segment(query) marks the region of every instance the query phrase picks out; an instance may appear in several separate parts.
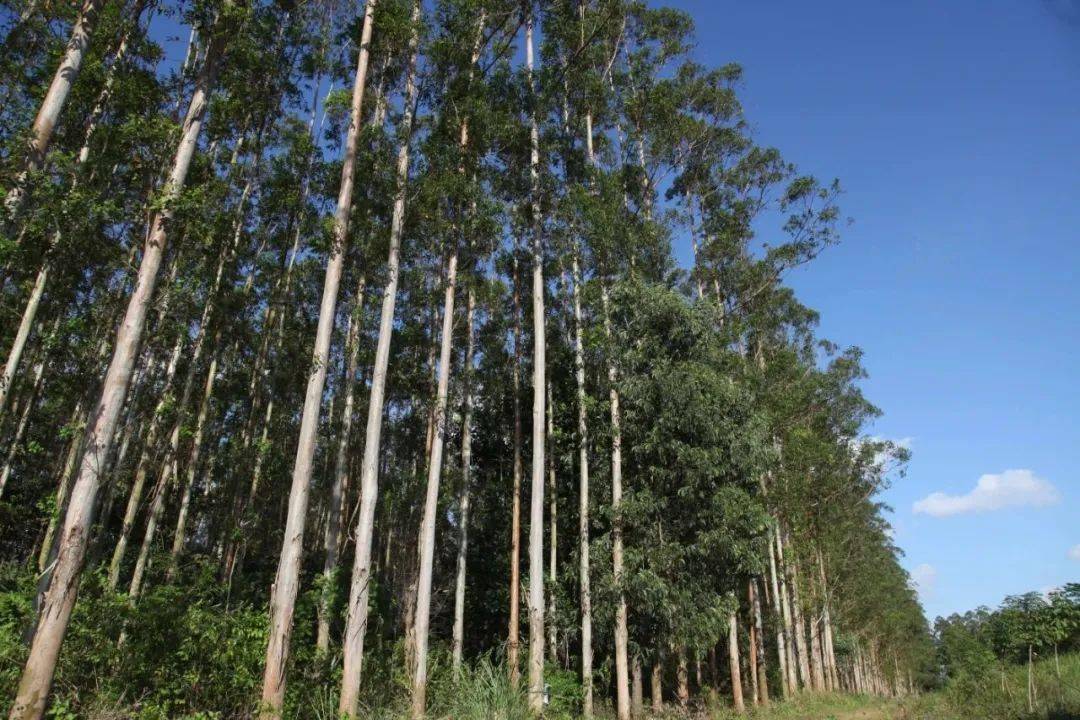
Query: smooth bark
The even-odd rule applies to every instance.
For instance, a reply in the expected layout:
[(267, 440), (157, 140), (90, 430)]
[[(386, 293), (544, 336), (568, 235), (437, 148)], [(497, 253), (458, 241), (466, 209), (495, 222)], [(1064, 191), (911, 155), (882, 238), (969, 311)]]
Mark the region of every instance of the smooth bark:
[(471, 492), (472, 462), (472, 421), (474, 405), (472, 382), (475, 347), (475, 301), (474, 290), (470, 284), (467, 294), (466, 325), (467, 343), (463, 371), (463, 399), (461, 453), (461, 485), (458, 512), (458, 540), (456, 572), (454, 615), (452, 639), (452, 665), (456, 674), (461, 670), (464, 641), (464, 621), (469, 519)]
[(760, 594), (758, 587), (758, 580), (755, 576), (750, 581), (749, 587), (751, 610), (753, 621), (756, 661), (756, 673), (758, 684), (758, 701), (766, 707), (769, 703), (769, 697), (766, 652)]
[(354, 297), (353, 309), (347, 322), (346, 335), (346, 365), (342, 380), (344, 395), (339, 432), (334, 462), (334, 471), (327, 513), (326, 531), (324, 537), (324, 561), (322, 577), (323, 584), (318, 611), (318, 621), (316, 647), (318, 653), (325, 655), (329, 649), (330, 622), (338, 558), (343, 540), (342, 532), (347, 504), (346, 500), (349, 485), (348, 462), (359, 361), (359, 339), (366, 279), (361, 275)]
[(4, 200), (9, 219), (13, 219), (19, 212), (26, 196), (25, 183), (29, 174), (44, 168), (45, 159), (55, 128), (72, 87), (79, 74), (90, 42), (96, 18), (105, 0), (85, 0), (70, 36), (63, 56), (47, 92), (40, 105), (30, 132), (25, 169)]
[(361, 498), (355, 534), (356, 546), (348, 606), (348, 619), (343, 645), (343, 669), (339, 714), (351, 719), (357, 716), (364, 643), (368, 619), (374, 515), (377, 501), (381, 435), (390, 347), (399, 274), (399, 257), (404, 218), (409, 169), (409, 150), (417, 92), (416, 71), (418, 59), (420, 4), (414, 0), (412, 12), (412, 33), (408, 50), (409, 58), (406, 74), (405, 109), (396, 163), (396, 183), (391, 222), (386, 285), (383, 292), (379, 331), (373, 368), (361, 472)]
[(437, 388), (434, 409), (434, 425), (423, 514), (420, 531), (419, 554), (420, 559), (415, 617), (413, 625), (415, 658), (413, 662), (412, 715), (415, 719), (423, 718), (426, 711), (428, 638), (429, 632), (436, 517), (446, 431), (446, 418), (450, 373), (454, 311), (457, 276), (458, 251), (455, 245), (448, 259), (441, 334)]
[[(543, 541), (545, 469), (546, 348), (541, 210), (539, 192), (539, 135), (535, 107), (530, 115), (530, 168), (532, 216), (532, 268), (533, 358), (532, 460), (530, 507), (529, 562), (529, 705), (534, 714), (538, 715), (543, 711), (545, 626), (544, 622)], [(526, 22), (526, 64), (530, 93), (535, 100), (536, 92), (533, 83), (533, 15), (530, 7)]]
[(522, 360), (521, 344), (522, 340), (520, 287), (517, 255), (513, 259), (512, 287), (513, 337), (514, 351), (512, 373), (513, 411), (513, 450), (510, 553), (509, 615), (507, 650), (507, 659), (511, 684), (516, 686), (520, 677), (519, 648), (520, 571), (521, 503), (521, 491), (523, 471), (522, 460), (522, 430), (520, 392), (520, 371)]
[(730, 612), (728, 619), (728, 653), (733, 705), (736, 712), (745, 713), (739, 656), (737, 618), (735, 612)]
[(572, 298), (574, 322), (574, 360), (577, 403), (578, 460), (579, 468), (579, 575), (581, 624), (581, 668), (584, 718), (591, 718), (593, 710), (593, 672), (591, 590), (590, 575), (590, 489), (588, 443), (587, 400), (585, 382), (582, 306), (582, 279), (577, 244), (572, 255), (573, 294)]
[(117, 332), (113, 356), (84, 441), (85, 450), (65, 520), (52, 579), (43, 603), (41, 616), (9, 718), (13, 720), (38, 720), (44, 713), (60, 649), (74, 605), (93, 518), (96, 497), (111, 448), (111, 443), (130, 382), (149, 307), (168, 240), (167, 232), (174, 200), (184, 186), (197, 143), (226, 34), (218, 31), (211, 40), (203, 67), (192, 94), (166, 188), (166, 202), (163, 209), (156, 213), (139, 268), (137, 279), (125, 316)]
[[(607, 367), (612, 441), (611, 460), (612, 510), (612, 550), (614, 582), (617, 590), (614, 637), (615, 653), (615, 670), (616, 712), (618, 720), (628, 720), (630, 714), (628, 678), (628, 615), (626, 599), (622, 588), (623, 570), (623, 543), (620, 513), (622, 498), (622, 447), (620, 401), (618, 386), (618, 375), (614, 360), (609, 354), (607, 358)], [(610, 315), (609, 291), (605, 283), (601, 288), (605, 335), (610, 344), (613, 338)]]
[(271, 589), (269, 638), (267, 646), (261, 697), (261, 713), (264, 718), (280, 717), (285, 694), (286, 672), (303, 548), (303, 541), (320, 416), (339, 288), (344, 266), (356, 170), (356, 163), (362, 120), (362, 107), (366, 83), (376, 0), (368, 0), (365, 10), (351, 101), (350, 119), (346, 137), (339, 190), (333, 224), (333, 240), (325, 275), (311, 369), (308, 379), (293, 470), (285, 529), (275, 581)]

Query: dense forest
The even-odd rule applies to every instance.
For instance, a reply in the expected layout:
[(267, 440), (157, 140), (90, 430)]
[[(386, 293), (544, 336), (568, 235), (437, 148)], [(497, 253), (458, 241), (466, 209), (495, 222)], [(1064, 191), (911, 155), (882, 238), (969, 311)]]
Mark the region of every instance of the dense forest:
[(870, 434), (878, 410), (861, 392), (862, 354), (816, 335), (817, 317), (784, 282), (841, 238), (840, 183), (818, 179), (758, 140), (740, 102), (741, 68), (695, 63), (693, 19), (684, 12), (631, 0), (3, 0), (0, 4), (0, 178), (5, 194), (0, 225), (0, 701), (10, 718), (268, 718), (610, 716), (623, 720), (672, 707), (750, 707), (817, 691), (910, 696), (938, 679), (934, 639), (895, 547), (879, 493), (902, 474), (907, 450)]

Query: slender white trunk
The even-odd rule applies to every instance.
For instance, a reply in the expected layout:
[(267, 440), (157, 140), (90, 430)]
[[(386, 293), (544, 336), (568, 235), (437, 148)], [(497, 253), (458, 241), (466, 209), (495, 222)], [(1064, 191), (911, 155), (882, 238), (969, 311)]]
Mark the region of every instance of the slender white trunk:
[(836, 659), (830, 609), (830, 597), (828, 586), (823, 554), (818, 549), (817, 554), (820, 584), (822, 592), (822, 629), (823, 657), (825, 668), (827, 685), (828, 689), (835, 691), (840, 689), (840, 685)]
[(792, 614), (794, 625), (796, 659), (798, 664), (799, 679), (803, 687), (814, 687), (810, 666), (809, 651), (807, 644), (807, 629), (805, 623), (801, 599), (798, 586), (798, 574), (793, 557), (790, 562), (784, 562), (783, 548), (784, 542), (778, 533), (778, 547), (779, 557), (784, 568), (788, 581), (791, 597)]
[(343, 671), (339, 707), (339, 714), (351, 719), (357, 716), (364, 643), (367, 626), (371, 573), (371, 556), (375, 510), (377, 501), (381, 435), (386, 383), (399, 273), (399, 257), (404, 218), (409, 169), (409, 150), (417, 92), (416, 69), (418, 58), (420, 3), (414, 0), (412, 12), (412, 30), (408, 51), (409, 55), (401, 139), (396, 162), (396, 184), (391, 223), (387, 268), (387, 281), (383, 292), (379, 331), (373, 368), (361, 472), (361, 499), (356, 528), (356, 545), (348, 605), (348, 619), (343, 645)]
[(757, 577), (750, 579), (750, 597), (754, 631), (756, 664), (756, 675), (758, 679), (758, 697), (761, 704), (767, 706), (769, 703), (766, 652), (760, 596)]
[(782, 617), (787, 641), (787, 659), (788, 681), (793, 693), (800, 688), (798, 673), (797, 647), (799, 643), (794, 622), (788, 585), (788, 573), (784, 564), (783, 547), (779, 526), (774, 531), (775, 546), (777, 554), (777, 562), (780, 581), (780, 592), (782, 611)]
[(775, 548), (773, 541), (773, 531), (770, 526), (768, 533), (769, 577), (772, 595), (773, 614), (775, 618), (778, 667), (781, 680), (781, 688), (784, 699), (789, 699), (794, 689), (790, 682), (790, 675), (788, 669), (788, 653), (784, 614), (781, 607), (782, 603), (776, 565)]
[(7, 195), (5, 203), (9, 218), (13, 218), (18, 213), (25, 198), (25, 184), (28, 174), (44, 168), (46, 155), (55, 127), (71, 89), (80, 71), (90, 40), (97, 13), (104, 4), (104, 0), (85, 0), (68, 42), (63, 56), (47, 92), (41, 103), (30, 132), (26, 166), (16, 185)]
[(821, 691), (825, 689), (825, 679), (824, 670), (822, 662), (823, 655), (821, 642), (819, 617), (812, 614), (808, 619), (810, 639), (810, 656), (811, 676), (813, 687), (816, 691)]
[[(541, 209), (539, 193), (539, 132), (535, 108), (530, 115), (530, 167), (532, 215), (532, 295), (534, 351), (533, 356), (532, 461), (530, 507), (529, 558), (529, 624), (530, 628), (529, 649), (529, 705), (534, 714), (541, 714), (543, 707), (545, 625), (544, 621), (543, 540), (545, 473), (545, 436), (546, 350)], [(530, 7), (526, 22), (526, 66), (531, 96), (536, 97), (533, 81), (533, 15)]]
[(329, 501), (327, 526), (324, 541), (323, 587), (318, 610), (318, 621), (316, 650), (324, 656), (329, 650), (331, 607), (334, 591), (338, 558), (342, 542), (342, 529), (349, 483), (348, 472), (348, 457), (355, 400), (356, 378), (359, 362), (359, 340), (365, 288), (365, 278), (361, 276), (354, 297), (354, 305), (348, 320), (346, 332), (346, 366), (343, 381), (345, 395), (342, 409), (339, 434), (334, 464), (334, 474)]
[(130, 382), (148, 310), (167, 243), (167, 229), (172, 216), (171, 203), (182, 189), (195, 151), (224, 39), (224, 33), (217, 33), (211, 43), (204, 66), (193, 92), (168, 181), (164, 209), (156, 214), (139, 269), (137, 281), (123, 321), (118, 330), (112, 359), (102, 387), (102, 393), (88, 427), (83, 456), (60, 540), (61, 544), (49, 589), (43, 602), (41, 616), (10, 715), (10, 720), (38, 720), (44, 713), (59, 652), (75, 602), (98, 490), (109, 454), (111, 442)]
[(513, 451), (511, 517), (509, 616), (507, 655), (511, 683), (516, 689), (520, 676), (519, 651), (520, 567), (520, 536), (521, 490), (523, 473), (522, 458), (522, 429), (520, 399), (520, 371), (522, 359), (522, 315), (520, 301), (520, 288), (517, 253), (512, 258), (512, 302), (513, 324), (512, 334), (514, 349), (512, 372), (513, 418)]
[(25, 308), (10, 351), (0, 378), (0, 417), (2, 419), (12, 384), (29, 337), (33, 328), (49, 274), (49, 264), (47, 260), (38, 273)]
[(72, 413), (73, 421), (70, 426), (76, 430), (69, 444), (68, 451), (57, 485), (56, 507), (48, 524), (38, 559), (38, 569), (44, 576), (47, 567), (53, 558), (55, 532), (66, 508), (67, 498), (70, 491), (71, 482), (82, 455), (83, 443), (85, 439), (84, 427), (87, 419), (84, 407), (84, 400), (80, 399)]
[(472, 459), (471, 442), (471, 431), (473, 408), (472, 377), (475, 347), (475, 303), (474, 292), (470, 284), (467, 296), (466, 322), (467, 326), (467, 344), (463, 372), (464, 390), (464, 405), (462, 427), (461, 462), (462, 474), (458, 516), (459, 536), (457, 555), (454, 616), (452, 643), (452, 663), (455, 673), (459, 673), (462, 663), (464, 639), (464, 619), (469, 517), (470, 503)]
[(446, 430), (446, 415), (449, 385), (458, 255), (456, 245), (448, 258), (441, 335), (438, 375), (434, 415), (432, 442), (428, 470), (426, 494), (420, 530), (419, 557), (415, 619), (413, 624), (415, 657), (413, 663), (412, 716), (418, 720), (424, 717), (426, 710), (427, 672), (427, 658), (434, 551), (435, 527)]
[(554, 589), (557, 582), (557, 532), (558, 526), (557, 503), (557, 481), (553, 446), (554, 428), (553, 405), (554, 400), (551, 382), (548, 378), (547, 385), (546, 429), (545, 435), (548, 446), (547, 459), (549, 503), (549, 529), (548, 588), (548, 658), (553, 663), (557, 662), (558, 636), (556, 622), (556, 593)]
[[(446, 432), (450, 371), (452, 357), (455, 296), (457, 283), (458, 241), (455, 236), (450, 239), (452, 245), (447, 263), (436, 395), (430, 427), (430, 444), (426, 496), (420, 530), (418, 554), (420, 559), (417, 586), (415, 617), (413, 625), (414, 645), (412, 712), (414, 718), (423, 718), (426, 711), (427, 667), (436, 517)], [(479, 54), (485, 15), (482, 12), (467, 74), (470, 83)], [(458, 634), (457, 622), (461, 615), (455, 614), (454, 668), (460, 668), (462, 638)], [(467, 149), (469, 136), (468, 118), (462, 118), (459, 137), (459, 149), (463, 156)], [(471, 362), (473, 298), (470, 289), (468, 313), (470, 347), (466, 357), (466, 363)], [(459, 557), (459, 568), (462, 611), (464, 598), (464, 554)], [(464, 553), (464, 541), (459, 545), (459, 552)], [(456, 236), (457, 230), (452, 228), (451, 233)], [(464, 172), (464, 166), (460, 165), (459, 172)], [(467, 512), (467, 495), (464, 504)]]
[(128, 544), (136, 521), (151, 463), (157, 451), (158, 436), (161, 430), (164, 414), (171, 397), (171, 390), (183, 345), (184, 336), (182, 332), (178, 337), (172, 351), (166, 370), (160, 398), (153, 411), (151, 421), (137, 465), (120, 533), (110, 563), (108, 578), (109, 590), (115, 590), (119, 581), (119, 575)]
[[(27, 427), (29, 418), (42, 384), (44, 368), (44, 358), (42, 357), (35, 365), (33, 380), (20, 413), (17, 425), (6, 454), (3, 469), (0, 473), (0, 497), (2, 497), (4, 489), (12, 471), (13, 464)], [(43, 354), (45, 349), (43, 347), (39, 354)]]
[[(611, 471), (613, 524), (612, 533), (613, 574), (618, 596), (616, 607), (614, 638), (615, 654), (616, 709), (618, 720), (627, 720), (629, 716), (628, 661), (628, 614), (625, 596), (621, 586), (623, 571), (623, 546), (621, 522), (622, 480), (621, 425), (617, 370), (614, 359), (609, 355), (607, 360), (608, 370), (610, 410), (612, 429)], [(609, 345), (613, 339), (610, 315), (609, 287), (605, 284), (601, 288), (605, 332)]]
[(193, 435), (192, 444), (186, 468), (185, 480), (170, 555), (166, 578), (169, 583), (174, 579), (178, 562), (186, 541), (186, 530), (192, 494), (198, 471), (205, 434), (205, 428), (217, 375), (220, 350), (219, 346), (221, 333), (220, 326), (214, 337), (214, 349), (210, 361)]
[(590, 576), (590, 489), (588, 453), (587, 399), (586, 395), (583, 341), (582, 295), (582, 278), (577, 245), (572, 254), (575, 377), (577, 398), (577, 413), (579, 480), (579, 571), (581, 618), (581, 663), (583, 702), (583, 714), (585, 718), (591, 717), (593, 710), (593, 674), (591, 589)]
[(260, 712), (264, 718), (280, 718), (285, 692), (285, 677), (302, 556), (310, 484), (340, 279), (343, 271), (354, 185), (356, 159), (362, 120), (362, 105), (367, 76), (375, 0), (367, 0), (351, 103), (350, 121), (347, 133), (339, 192), (334, 220), (334, 239), (327, 265), (312, 364), (307, 386), (290, 492), (285, 531), (277, 572), (271, 591), (270, 614), (270, 635), (266, 653)]

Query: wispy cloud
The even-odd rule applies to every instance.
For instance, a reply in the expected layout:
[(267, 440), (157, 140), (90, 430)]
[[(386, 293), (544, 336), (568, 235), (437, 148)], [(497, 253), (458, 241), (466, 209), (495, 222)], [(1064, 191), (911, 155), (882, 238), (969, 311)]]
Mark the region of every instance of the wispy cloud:
[(1070, 548), (1067, 552), (1068, 557), (1073, 560), (1080, 562), (1080, 543)]
[(937, 517), (944, 517), (966, 513), (975, 513), (993, 511), (1011, 507), (1046, 507), (1060, 502), (1060, 493), (1051, 483), (1035, 475), (1033, 471), (1026, 469), (1010, 469), (998, 474), (986, 474), (980, 477), (972, 490), (962, 495), (950, 495), (939, 491), (913, 503), (913, 511)]
[(922, 563), (913, 569), (910, 574), (913, 587), (918, 593), (923, 602), (933, 597), (938, 577), (938, 573), (935, 567), (927, 563)]

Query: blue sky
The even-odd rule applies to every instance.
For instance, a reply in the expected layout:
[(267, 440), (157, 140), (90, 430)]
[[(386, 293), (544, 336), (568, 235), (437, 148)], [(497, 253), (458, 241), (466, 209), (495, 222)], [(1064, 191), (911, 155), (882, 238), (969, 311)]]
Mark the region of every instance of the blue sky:
[[(910, 440), (913, 456), (907, 475), (885, 494), (907, 568), (921, 580), (921, 596), (929, 617), (997, 603), (1006, 595), (1080, 580), (1080, 163), (1080, 0), (858, 0), (719, 2), (712, 0), (674, 0), (698, 23), (697, 59), (712, 65), (734, 60), (745, 67), (744, 105), (761, 143), (777, 146), (804, 170), (845, 185), (842, 209), (854, 219), (840, 245), (789, 279), (805, 302), (822, 313), (821, 334), (839, 343), (861, 345), (871, 377), (865, 384), (868, 396), (886, 412), (872, 430), (881, 437)], [(913, 512), (913, 504), (936, 492), (960, 497), (975, 489), (982, 475), (1000, 475), (1008, 470), (1030, 470), (984, 481), (982, 490), (963, 500), (928, 503), (939, 515)], [(686, 263), (690, 250), (681, 243), (678, 252)]]

